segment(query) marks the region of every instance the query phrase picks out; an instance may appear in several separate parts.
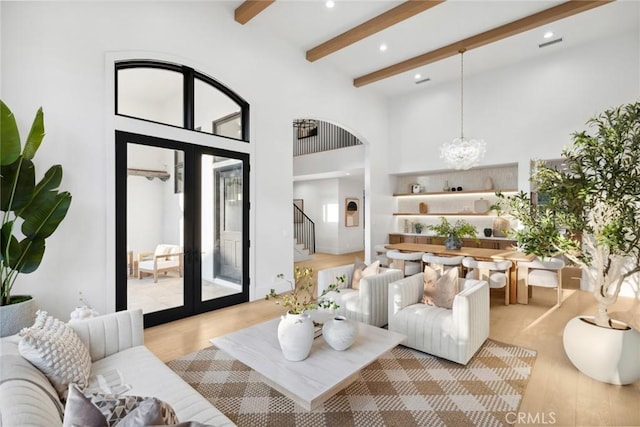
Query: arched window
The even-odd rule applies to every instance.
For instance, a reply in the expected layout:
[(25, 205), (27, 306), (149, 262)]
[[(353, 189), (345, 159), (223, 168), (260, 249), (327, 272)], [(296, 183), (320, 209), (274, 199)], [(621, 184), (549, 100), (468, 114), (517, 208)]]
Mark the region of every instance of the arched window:
[(116, 74), (116, 114), (184, 128), (249, 142), (249, 107), (247, 102), (232, 91), (209, 76), (182, 65), (145, 60), (116, 62)]

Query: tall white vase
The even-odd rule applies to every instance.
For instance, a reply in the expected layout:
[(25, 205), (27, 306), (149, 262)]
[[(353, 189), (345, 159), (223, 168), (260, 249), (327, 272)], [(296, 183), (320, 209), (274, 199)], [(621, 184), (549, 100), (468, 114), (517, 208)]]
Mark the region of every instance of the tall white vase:
[(295, 314), (288, 313), (282, 317), (278, 327), (278, 339), (285, 359), (292, 361), (300, 361), (306, 359), (310, 352), (313, 343), (314, 335), (314, 329), (313, 322), (307, 313)]
[(578, 370), (590, 377), (603, 382), (620, 385), (630, 384), (640, 380), (640, 332), (639, 332), (623, 323), (612, 320), (617, 327), (626, 329), (616, 329), (597, 326), (592, 323), (594, 316), (579, 316), (570, 320), (564, 329), (563, 340), (565, 351), (570, 360)]

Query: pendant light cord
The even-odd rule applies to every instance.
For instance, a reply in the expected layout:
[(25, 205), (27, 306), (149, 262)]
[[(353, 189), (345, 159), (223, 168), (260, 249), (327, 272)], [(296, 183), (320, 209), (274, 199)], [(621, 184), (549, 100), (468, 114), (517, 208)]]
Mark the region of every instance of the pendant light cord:
[(460, 87), (461, 107), (461, 139), (464, 139), (464, 134), (463, 130), (464, 126), (464, 107), (463, 103), (464, 95), (464, 86), (463, 82), (464, 78), (464, 52), (467, 50), (464, 48), (460, 48), (459, 52), (461, 56), (461, 69), (460, 73), (461, 77)]

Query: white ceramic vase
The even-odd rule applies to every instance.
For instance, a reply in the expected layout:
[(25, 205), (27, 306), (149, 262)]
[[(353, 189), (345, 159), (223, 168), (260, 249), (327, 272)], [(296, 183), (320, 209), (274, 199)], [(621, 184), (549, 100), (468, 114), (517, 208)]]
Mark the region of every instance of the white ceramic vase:
[(565, 327), (563, 335), (563, 340), (565, 351), (570, 360), (576, 368), (586, 375), (599, 381), (619, 385), (630, 384), (640, 380), (640, 333), (634, 329), (621, 322), (612, 320), (618, 329), (597, 326), (592, 323), (594, 316), (579, 316), (570, 320)]
[(307, 313), (295, 314), (288, 313), (282, 316), (278, 326), (278, 340), (284, 356), (288, 361), (300, 361), (306, 359), (310, 352), (313, 343), (314, 335), (314, 329), (313, 322)]
[(322, 330), (325, 342), (334, 349), (340, 351), (348, 349), (356, 340), (358, 333), (357, 324), (343, 316), (336, 316), (324, 323)]

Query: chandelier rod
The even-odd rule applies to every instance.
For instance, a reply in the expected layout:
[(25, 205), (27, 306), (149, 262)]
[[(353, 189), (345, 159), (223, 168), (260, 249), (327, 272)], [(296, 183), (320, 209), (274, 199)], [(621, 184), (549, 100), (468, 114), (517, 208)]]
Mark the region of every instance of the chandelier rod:
[(464, 95), (464, 54), (467, 48), (462, 48), (459, 50), (461, 61), (460, 71), (461, 79), (460, 86), (461, 108), (461, 129), (460, 133), (461, 135), (461, 139), (464, 139)]

